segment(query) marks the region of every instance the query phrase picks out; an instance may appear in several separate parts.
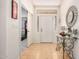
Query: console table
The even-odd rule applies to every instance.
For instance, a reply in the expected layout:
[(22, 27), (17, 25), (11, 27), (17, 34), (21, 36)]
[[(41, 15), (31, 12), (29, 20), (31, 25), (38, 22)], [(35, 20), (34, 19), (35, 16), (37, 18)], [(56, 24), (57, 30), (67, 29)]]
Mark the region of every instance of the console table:
[(74, 44), (77, 39), (78, 39), (77, 36), (72, 36), (72, 34), (68, 34), (64, 36), (59, 36), (61, 35), (57, 36), (57, 50), (61, 49), (63, 46), (63, 59), (64, 59), (64, 53), (66, 52), (68, 55), (70, 59), (74, 59), (73, 52)]

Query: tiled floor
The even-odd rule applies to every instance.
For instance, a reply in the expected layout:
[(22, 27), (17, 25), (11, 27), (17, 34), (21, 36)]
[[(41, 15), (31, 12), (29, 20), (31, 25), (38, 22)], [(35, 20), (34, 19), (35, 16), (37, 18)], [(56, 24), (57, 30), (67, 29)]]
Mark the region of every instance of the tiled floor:
[[(46, 43), (41, 43), (39, 44), (33, 44), (23, 52), (22, 51), (21, 58), (22, 59), (63, 59), (62, 49), (61, 51), (56, 51), (56, 44)], [(66, 58), (64, 59), (69, 59), (66, 55)]]

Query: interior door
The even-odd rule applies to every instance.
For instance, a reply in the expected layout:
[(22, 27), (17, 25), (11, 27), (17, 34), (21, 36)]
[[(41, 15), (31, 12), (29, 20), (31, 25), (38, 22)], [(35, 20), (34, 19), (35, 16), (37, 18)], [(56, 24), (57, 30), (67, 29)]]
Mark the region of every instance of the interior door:
[(47, 15), (41, 15), (40, 14), (39, 19), (40, 23), (39, 21), (40, 27), (39, 25), (40, 29), (39, 27), (40, 31), (40, 42), (53, 42), (56, 36), (55, 35), (55, 16)]

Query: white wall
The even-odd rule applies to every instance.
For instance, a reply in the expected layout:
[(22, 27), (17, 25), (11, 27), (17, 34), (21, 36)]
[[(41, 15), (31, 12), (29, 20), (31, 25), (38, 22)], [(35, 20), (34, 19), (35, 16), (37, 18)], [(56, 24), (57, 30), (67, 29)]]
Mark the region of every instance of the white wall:
[(51, 6), (56, 5), (60, 5), (61, 0), (33, 0), (33, 4), (36, 5), (48, 5), (46, 6), (51, 5), (53, 5)]
[[(32, 23), (31, 19), (32, 21), (31, 13), (32, 15), (33, 11), (32, 8), (33, 10), (31, 3), (29, 2), (26, 1), (28, 0), (20, 0), (22, 1), (18, 0), (16, 1), (18, 4), (18, 19), (12, 19), (11, 16), (11, 7), (12, 9), (11, 4), (12, 0), (5, 0), (7, 1), (3, 0), (0, 0), (0, 59), (20, 59), (20, 42), (21, 36), (20, 38), (21, 34), (21, 4), (23, 3), (29, 11), (29, 15), (28, 13), (29, 18), (28, 16), (29, 22), (28, 20), (29, 24), (28, 29), (32, 30), (30, 29), (32, 24)], [(29, 39), (28, 42), (31, 42), (29, 43), (27, 44), (30, 45), (30, 44), (32, 41), (32, 34), (31, 36), (32, 31), (29, 35)]]
[(32, 3), (32, 1), (30, 0), (21, 0), (21, 5), (25, 7), (24, 8), (28, 10), (28, 25), (27, 23), (28, 27), (28, 35), (27, 42), (27, 46), (31, 45), (32, 43), (32, 23), (33, 17), (32, 19), (34, 10)]
[(30, 13), (33, 13), (33, 8), (32, 1), (30, 0), (21, 0), (21, 4), (25, 6)]
[(21, 9), (21, 14), (22, 12), (21, 17), (27, 17), (28, 15), (28, 10), (22, 6)]
[[(7, 0), (6, 1), (4, 0), (0, 0), (0, 59), (5, 59), (6, 57), (6, 17), (7, 19), (6, 14), (6, 10), (5, 12), (6, 8), (7, 3), (6, 5)], [(5, 1), (5, 2), (4, 3), (4, 1)]]
[(32, 31), (33, 33), (32, 28), (33, 16), (33, 14), (29, 13), (28, 14), (28, 22), (27, 26), (28, 24), (27, 29), (27, 33), (28, 31), (27, 35), (28, 33), (27, 40), (28, 46), (27, 44), (28, 48), (33, 42), (33, 37), (32, 39), (33, 36)]
[[(16, 20), (11, 18), (11, 3), (10, 5), (11, 1), (12, 0), (7, 0), (7, 3), (5, 11), (8, 12), (6, 14), (7, 18), (6, 21), (7, 19), (6, 24), (6, 30), (7, 34), (6, 47), (6, 51), (7, 49), (6, 53), (7, 57), (6, 59), (19, 59), (20, 57), (20, 42), (21, 36), (20, 38), (21, 34), (21, 4), (23, 3), (26, 8), (27, 8), (29, 13), (28, 14), (28, 29), (30, 32), (28, 34), (28, 43), (27, 41), (28, 45), (29, 46), (32, 42), (32, 31), (31, 26), (32, 28), (31, 24), (32, 26), (32, 19), (31, 15), (33, 12), (33, 7), (31, 3), (31, 1), (27, 0), (20, 0), (22, 1), (18, 0), (17, 0), (18, 6), (18, 19)], [(25, 3), (25, 1), (26, 1), (26, 2)]]
[(61, 15), (60, 15), (62, 20), (61, 21), (61, 25), (66, 25), (65, 18), (66, 20), (66, 15), (68, 8), (72, 5), (72, 1), (74, 0), (65, 0), (67, 1), (63, 0), (61, 6), (61, 10), (60, 8)]
[[(19, 22), (20, 21), (19, 12), (18, 10), (18, 18), (17, 20), (11, 18), (11, 0), (0, 0), (0, 17), (1, 15), (0, 20), (0, 59), (19, 59), (20, 53), (19, 55), (20, 52), (19, 51), (20, 37), (20, 31), (19, 33), (20, 29)], [(19, 0), (17, 0), (18, 5), (18, 9), (19, 9), (20, 5), (19, 4)]]
[[(79, 0), (63, 0), (62, 5), (61, 5), (61, 24), (63, 26), (66, 25), (66, 13), (67, 13), (67, 11), (71, 5), (75, 5), (78, 8), (78, 11), (79, 11)], [(74, 47), (74, 57), (75, 57), (75, 59), (79, 59), (79, 40), (75, 42), (75, 47)], [(78, 23), (79, 22), (79, 15), (78, 15), (78, 18), (77, 21), (75, 25), (73, 28), (75, 28), (79, 30), (79, 23)], [(78, 12), (79, 13), (79, 12)]]
[(6, 44), (7, 48), (6, 51), (7, 49), (7, 58), (5, 59), (19, 59), (20, 53), (19, 55), (20, 51), (19, 49), (20, 47), (19, 48), (20, 42), (20, 24), (19, 26), (20, 22), (20, 19), (21, 21), (20, 16), (20, 1), (19, 0), (15, 1), (18, 3), (18, 19), (12, 19), (11, 16), (11, 0), (7, 0), (7, 4), (5, 12), (6, 10), (7, 14), (6, 12), (7, 19), (6, 24), (7, 22), (6, 26), (7, 40), (6, 42), (8, 43)]

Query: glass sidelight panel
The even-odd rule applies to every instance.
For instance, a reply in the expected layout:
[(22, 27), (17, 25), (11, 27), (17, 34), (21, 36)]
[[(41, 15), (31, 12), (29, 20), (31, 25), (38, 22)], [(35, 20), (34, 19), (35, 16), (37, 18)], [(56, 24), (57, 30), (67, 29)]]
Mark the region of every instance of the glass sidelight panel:
[(37, 32), (39, 32), (39, 16), (37, 16)]

